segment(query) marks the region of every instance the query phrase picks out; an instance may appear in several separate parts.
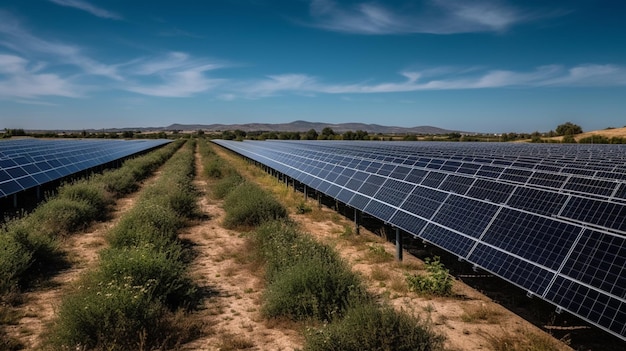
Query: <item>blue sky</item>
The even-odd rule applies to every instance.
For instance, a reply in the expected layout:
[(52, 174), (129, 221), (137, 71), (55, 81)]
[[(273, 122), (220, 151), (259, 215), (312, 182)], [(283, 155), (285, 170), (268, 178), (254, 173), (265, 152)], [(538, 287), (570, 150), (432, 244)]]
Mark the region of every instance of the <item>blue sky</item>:
[(619, 0), (526, 1), (484, 0), (367, 1), (297, 0), (126, 1), (122, 0), (15, 0), (0, 2), (0, 128), (65, 129), (165, 126), (173, 123), (196, 124), (265, 122), (276, 123), (304, 120), (335, 123), (358, 122), (405, 126), (430, 125), (449, 129), (483, 132), (518, 132), (547, 131), (569, 120), (588, 130), (626, 126), (626, 4)]

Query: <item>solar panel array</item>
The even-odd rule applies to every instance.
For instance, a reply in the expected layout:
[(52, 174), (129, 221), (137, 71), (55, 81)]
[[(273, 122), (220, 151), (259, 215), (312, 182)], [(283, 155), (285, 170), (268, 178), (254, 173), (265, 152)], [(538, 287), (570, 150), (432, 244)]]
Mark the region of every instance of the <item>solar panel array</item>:
[(582, 318), (621, 338), (626, 340), (626, 147), (619, 145), (566, 145), (491, 143), (302, 141), (298, 142), (274, 141), (215, 141), (220, 145), (268, 166), (321, 192), (457, 255), (461, 258), (497, 275), (569, 312)]
[(66, 140), (17, 139), (15, 140), (0, 141), (0, 198), (8, 196), (67, 176), (82, 171), (168, 143), (168, 140)]

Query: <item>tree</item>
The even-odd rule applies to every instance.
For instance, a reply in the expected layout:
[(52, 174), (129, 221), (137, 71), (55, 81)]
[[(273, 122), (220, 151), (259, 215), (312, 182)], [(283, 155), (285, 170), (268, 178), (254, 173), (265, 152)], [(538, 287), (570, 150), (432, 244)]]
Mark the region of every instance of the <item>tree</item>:
[(224, 131), (222, 134), (222, 139), (227, 140), (234, 140), (236, 137), (235, 133), (234, 133), (230, 131)]
[(556, 133), (558, 136), (571, 135), (579, 134), (583, 132), (582, 128), (579, 126), (570, 122), (566, 122), (566, 123), (559, 125), (556, 129)]
[(342, 138), (344, 140), (355, 140), (355, 133), (351, 131), (347, 131), (343, 133)]
[(306, 132), (305, 137), (304, 135), (305, 140), (317, 140), (318, 136), (319, 136), (315, 129), (310, 129), (310, 130)]
[(335, 133), (332, 128), (328, 127), (324, 127), (326, 128), (323, 128), (321, 134), (318, 138), (318, 139), (325, 140), (333, 140), (335, 135)]
[(576, 141), (572, 135), (570, 134), (565, 134), (562, 139), (562, 143), (576, 143)]
[(245, 138), (247, 134), (245, 131), (238, 129), (237, 128), (234, 132), (235, 137), (238, 138)]
[(355, 140), (369, 140), (368, 132), (366, 131), (361, 130), (357, 130), (355, 133)]

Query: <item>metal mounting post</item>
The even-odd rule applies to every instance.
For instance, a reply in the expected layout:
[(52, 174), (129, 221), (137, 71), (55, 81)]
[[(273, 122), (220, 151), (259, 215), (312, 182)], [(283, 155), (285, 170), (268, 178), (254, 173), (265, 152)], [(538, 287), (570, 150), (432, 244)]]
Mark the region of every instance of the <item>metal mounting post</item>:
[(402, 235), (400, 230), (401, 229), (397, 227), (395, 228), (396, 236), (396, 258), (399, 262), (403, 260), (403, 250)]

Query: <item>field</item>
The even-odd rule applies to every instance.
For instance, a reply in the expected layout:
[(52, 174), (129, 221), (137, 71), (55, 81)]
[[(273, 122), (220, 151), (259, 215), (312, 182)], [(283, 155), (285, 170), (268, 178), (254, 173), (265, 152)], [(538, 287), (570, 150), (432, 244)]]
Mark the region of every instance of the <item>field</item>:
[[(407, 276), (427, 276), (429, 264), (407, 253), (403, 262), (394, 261), (394, 246), (385, 240), (386, 233), (379, 227), (362, 227), (358, 236), (349, 219), (293, 190), (242, 159), (202, 140), (188, 142), (161, 166), (135, 182), (132, 191), (109, 192), (105, 215), (72, 229), (55, 240), (62, 263), (42, 275), (34, 275), (31, 284), (19, 284), (3, 293), (0, 314), (1, 349), (112, 349), (232, 350), (245, 349), (268, 350), (321, 350), (317, 337), (353, 329), (349, 324), (371, 315), (383, 320), (401, 320), (425, 330), (423, 337), (430, 342), (424, 349), (467, 350), (569, 350), (567, 333), (559, 333), (563, 341), (558, 340), (459, 280), (451, 281), (451, 290), (441, 295), (416, 291), (407, 284)], [(368, 300), (361, 309), (351, 309), (340, 302), (325, 313), (321, 303), (311, 312), (274, 313), (267, 303), (281, 290), (274, 285), (272, 258), (259, 253), (262, 223), (287, 216), (309, 252), (319, 250), (336, 262), (346, 262), (347, 272), (334, 272), (349, 282), (353, 274), (364, 288), (353, 304)], [(74, 336), (68, 332), (70, 325), (84, 325), (86, 316), (75, 309), (94, 309), (112, 297), (120, 297), (116, 301), (120, 314), (98, 316), (92, 330)], [(242, 189), (240, 198), (261, 199), (262, 213), (236, 203), (237, 188)], [(125, 325), (124, 331), (119, 328), (100, 329), (106, 320)], [(394, 328), (389, 327), (390, 333), (380, 338), (392, 341)], [(149, 217), (150, 227), (134, 221)], [(277, 306), (286, 305), (289, 298), (281, 297)], [(135, 268), (137, 261), (145, 262), (141, 272)], [(83, 318), (80, 324), (73, 319), (78, 315)], [(129, 257), (135, 260), (129, 263), (120, 259)], [(158, 271), (148, 264), (158, 264)], [(255, 219), (248, 222), (236, 218)]]

